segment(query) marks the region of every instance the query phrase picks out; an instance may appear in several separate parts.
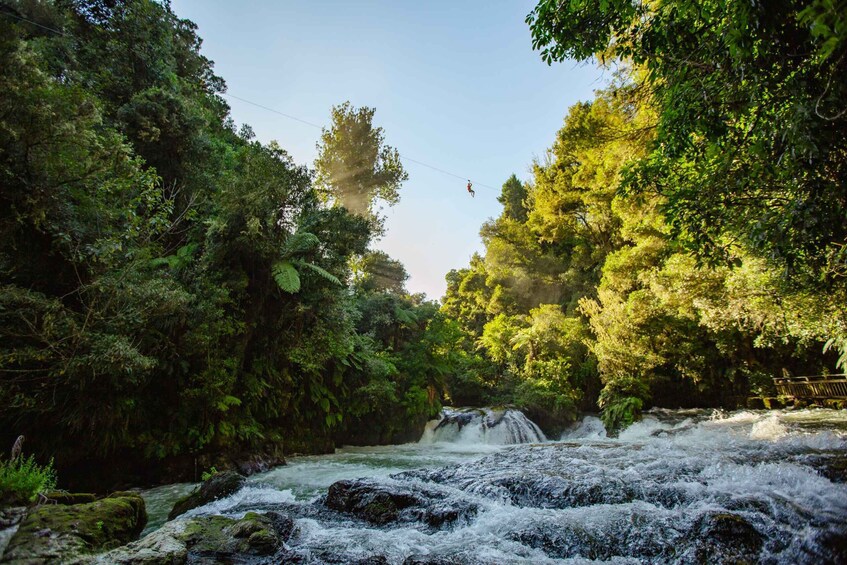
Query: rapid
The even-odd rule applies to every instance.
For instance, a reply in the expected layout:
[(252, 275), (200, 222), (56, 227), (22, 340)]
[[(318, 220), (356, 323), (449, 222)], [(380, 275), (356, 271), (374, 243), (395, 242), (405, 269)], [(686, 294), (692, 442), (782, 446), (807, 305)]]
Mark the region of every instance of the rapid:
[[(294, 518), (295, 530), (287, 545), (291, 556), (303, 563), (550, 563), (702, 563), (727, 562), (796, 563), (838, 563), (847, 557), (847, 412), (818, 409), (768, 411), (654, 410), (615, 438), (608, 438), (599, 419), (588, 415), (558, 438), (550, 439), (519, 411), (501, 409), (445, 410), (441, 419), (429, 423), (419, 443), (396, 446), (344, 448), (331, 455), (290, 458), (289, 464), (250, 478), (248, 486), (229, 497), (191, 511), (185, 517), (214, 514), (239, 517), (250, 511), (278, 511)], [(175, 498), (192, 485), (172, 485), (146, 491), (151, 531), (161, 525)]]

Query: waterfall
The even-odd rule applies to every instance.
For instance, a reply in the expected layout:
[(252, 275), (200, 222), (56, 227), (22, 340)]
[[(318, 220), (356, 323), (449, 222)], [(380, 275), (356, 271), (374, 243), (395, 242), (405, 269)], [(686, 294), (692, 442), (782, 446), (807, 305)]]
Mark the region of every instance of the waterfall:
[(482, 444), (489, 445), (506, 445), (544, 442), (546, 438), (540, 428), (519, 410), (508, 408), (444, 408), (440, 419), (429, 421), (420, 442), (424, 444), (441, 443), (452, 443), (470, 445)]

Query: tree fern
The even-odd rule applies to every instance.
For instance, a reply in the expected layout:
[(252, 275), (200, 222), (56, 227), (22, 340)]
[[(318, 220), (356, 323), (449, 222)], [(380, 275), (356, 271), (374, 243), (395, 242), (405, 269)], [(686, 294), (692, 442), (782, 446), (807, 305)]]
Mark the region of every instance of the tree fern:
[(293, 263), (298, 267), (303, 267), (307, 268), (311, 270), (330, 282), (337, 285), (342, 285), (341, 281), (335, 276), (329, 272), (322, 268), (317, 265), (301, 260), (294, 260)]
[(299, 274), (291, 261), (281, 260), (274, 263), (272, 267), (272, 275), (277, 284), (283, 292), (295, 293), (299, 291), (301, 286)]
[(316, 248), (321, 243), (317, 236), (309, 232), (297, 232), (288, 237), (283, 246), (282, 253), (283, 257), (290, 257), (310, 251)]

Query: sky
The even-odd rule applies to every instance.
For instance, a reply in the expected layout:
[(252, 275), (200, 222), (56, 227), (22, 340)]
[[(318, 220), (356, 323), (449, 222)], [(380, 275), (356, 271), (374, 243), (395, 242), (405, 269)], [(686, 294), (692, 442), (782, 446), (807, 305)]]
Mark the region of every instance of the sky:
[[(329, 127), (331, 107), (348, 100), (355, 106), (375, 107), (374, 124), (384, 129), (386, 143), (398, 149), (410, 178), (400, 191), (400, 203), (385, 210), (387, 234), (372, 246), (403, 262), (410, 276), (406, 289), (438, 300), (444, 293), (446, 272), (467, 266), (473, 253), (485, 250), (478, 234), (482, 223), (502, 212), (496, 196), (511, 173), (529, 181), (533, 159), (543, 159), (571, 104), (593, 98), (593, 91), (604, 86), (609, 76), (592, 64), (562, 63), (547, 66), (532, 49), (530, 31), (524, 20), (536, 3), (531, 0), (430, 0), (314, 0), (290, 1), (172, 0), (172, 7), (178, 16), (194, 21), (203, 40), (202, 53), (215, 63), (215, 72), (226, 80), (232, 117), (239, 124), (249, 124), (262, 142), (277, 140), (297, 163), (312, 166), (321, 129), (255, 106), (260, 105), (313, 124)], [(466, 191), (467, 179), (474, 181), (475, 198)]]

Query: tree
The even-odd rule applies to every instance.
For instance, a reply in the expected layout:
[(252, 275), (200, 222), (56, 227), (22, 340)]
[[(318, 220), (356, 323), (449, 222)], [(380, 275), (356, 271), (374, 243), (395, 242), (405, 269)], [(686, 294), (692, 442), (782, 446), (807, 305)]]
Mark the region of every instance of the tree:
[(526, 187), (514, 174), (503, 184), (501, 194), (497, 199), (504, 207), (503, 214), (507, 217), (511, 218), (520, 222), (526, 222), (527, 218), (527, 205), (526, 200), (528, 192)]
[(649, 90), (659, 113), (658, 141), (650, 155), (629, 172), (626, 185), (630, 189), (663, 194), (673, 233), (687, 246), (709, 261), (726, 261), (740, 245), (785, 270), (793, 283), (809, 287), (843, 288), (847, 267), (847, 116), (843, 108), (847, 85), (842, 79), (847, 69), (843, 7), (828, 0), (786, 0), (753, 4), (740, 0), (681, 1), (658, 3), (636, 3), (620, 0), (593, 3), (542, 0), (527, 18), (533, 32), (533, 45), (548, 63), (569, 57), (584, 60), (598, 53), (602, 59), (616, 58), (636, 64), (633, 77), (641, 89)]
[(367, 292), (383, 292), (399, 294), (405, 294), (405, 283), (409, 276), (401, 262), (392, 258), (382, 251), (369, 251), (354, 262), (354, 273), (356, 286), (361, 290)]
[(403, 182), (409, 178), (402, 165), (398, 151), (384, 143), (384, 133), (382, 128), (373, 126), (374, 109), (366, 107), (356, 109), (348, 102), (332, 108), (332, 127), (324, 129), (318, 145), (318, 156), (315, 163), (317, 171), (316, 186), (353, 214), (369, 218), (377, 224), (381, 223), (374, 208), (377, 198), (391, 205), (399, 201), (399, 191)]

